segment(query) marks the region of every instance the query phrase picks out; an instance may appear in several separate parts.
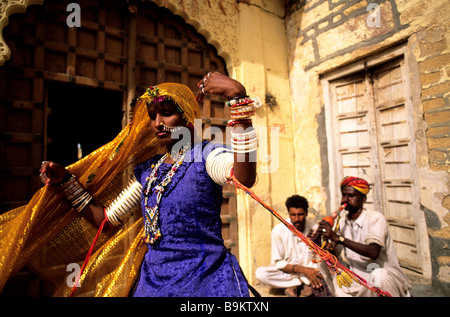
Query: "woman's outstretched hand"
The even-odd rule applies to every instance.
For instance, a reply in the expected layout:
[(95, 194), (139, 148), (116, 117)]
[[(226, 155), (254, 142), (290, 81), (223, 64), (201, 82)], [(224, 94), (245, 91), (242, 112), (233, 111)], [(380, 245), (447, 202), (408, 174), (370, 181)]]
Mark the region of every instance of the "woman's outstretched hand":
[(197, 102), (202, 102), (207, 94), (214, 94), (226, 99), (237, 97), (246, 97), (246, 90), (244, 86), (239, 82), (233, 79), (218, 72), (210, 72), (201, 79), (197, 85), (199, 89), (196, 95)]
[(59, 164), (55, 163), (51, 161), (43, 161), (40, 170), (40, 174), (41, 182), (45, 185), (47, 186), (53, 184), (61, 184), (65, 178), (68, 174), (68, 172), (65, 168), (65, 167)]

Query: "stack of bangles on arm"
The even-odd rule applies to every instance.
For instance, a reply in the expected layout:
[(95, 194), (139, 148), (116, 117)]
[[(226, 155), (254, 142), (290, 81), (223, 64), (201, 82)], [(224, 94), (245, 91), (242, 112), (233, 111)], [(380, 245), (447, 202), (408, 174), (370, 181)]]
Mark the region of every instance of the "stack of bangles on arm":
[[(126, 187), (118, 196), (114, 201), (112, 201), (104, 211), (105, 216), (114, 227), (125, 223), (133, 214), (134, 208), (140, 204), (141, 193), (142, 185), (138, 182), (134, 176), (133, 176)], [(74, 175), (70, 175), (69, 179), (61, 184), (61, 187), (66, 198), (75, 209), (80, 212), (92, 201), (93, 197), (83, 188)]]
[(75, 209), (80, 212), (86, 207), (93, 198), (81, 185), (76, 179), (75, 175), (69, 175), (70, 177), (69, 179), (61, 184), (64, 194), (66, 198)]
[[(234, 126), (238, 124), (251, 124), (252, 122), (251, 117), (255, 115), (255, 106), (252, 100), (247, 97), (239, 97), (231, 99), (225, 103), (230, 109), (230, 114), (231, 118), (228, 122), (228, 126)], [(242, 133), (231, 132), (231, 148), (234, 153), (249, 153), (257, 150), (257, 136), (256, 132), (253, 128), (251, 131)]]
[(136, 206), (140, 206), (140, 202), (142, 189), (142, 185), (138, 182), (134, 175), (129, 182), (127, 186), (109, 206), (105, 210), (105, 216), (113, 226), (117, 226), (123, 224), (133, 215), (133, 211)]
[[(142, 187), (135, 177), (133, 176), (128, 185), (108, 207), (104, 209), (104, 219), (100, 225), (96, 235), (84, 261), (75, 283), (69, 296), (73, 296), (86, 266), (94, 250), (95, 245), (103, 229), (104, 225), (108, 222), (114, 226), (117, 226), (124, 223), (133, 215), (133, 211), (140, 203), (140, 195)], [(75, 176), (69, 174), (63, 181), (61, 185), (64, 194), (74, 208), (80, 213), (90, 203), (93, 198), (82, 186), (77, 180)], [(64, 180), (68, 177), (71, 177), (66, 181)]]

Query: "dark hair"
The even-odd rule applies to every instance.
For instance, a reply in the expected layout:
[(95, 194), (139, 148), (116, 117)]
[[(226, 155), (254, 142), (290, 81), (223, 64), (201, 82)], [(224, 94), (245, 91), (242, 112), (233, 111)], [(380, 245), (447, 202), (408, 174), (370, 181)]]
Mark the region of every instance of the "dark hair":
[(301, 208), (305, 210), (307, 213), (309, 205), (307, 199), (299, 195), (293, 195), (286, 200), (285, 204), (288, 211), (290, 210), (288, 209), (292, 207), (297, 208)]

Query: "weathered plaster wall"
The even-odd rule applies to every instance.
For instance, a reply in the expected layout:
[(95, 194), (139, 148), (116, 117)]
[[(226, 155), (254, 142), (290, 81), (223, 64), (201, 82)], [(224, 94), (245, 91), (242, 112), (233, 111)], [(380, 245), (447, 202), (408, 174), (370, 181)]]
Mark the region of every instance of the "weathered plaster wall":
[[(420, 205), (427, 221), (432, 267), (431, 277), (436, 294), (446, 294), (450, 282), (449, 253), (450, 232), (449, 199), (449, 135), (450, 118), (449, 97), (450, 85), (449, 76), (450, 54), (449, 28), (450, 9), (447, 1), (417, 1), (413, 0), (369, 1), (310, 0), (306, 1), (290, 1), (289, 13), (286, 19), (286, 30), (288, 42), (288, 57), (292, 104), (296, 174), (295, 183), (300, 193), (316, 192), (316, 196), (310, 196), (322, 215), (334, 207), (319, 202), (329, 199), (327, 160), (322, 157), (327, 155), (324, 128), (322, 93), (319, 88), (319, 78), (323, 74), (402, 42), (406, 43), (409, 56), (415, 120), (418, 169), (420, 188)], [(372, 3), (380, 8), (379, 27), (370, 27), (370, 22), (376, 22), (369, 16), (372, 12), (368, 8)]]

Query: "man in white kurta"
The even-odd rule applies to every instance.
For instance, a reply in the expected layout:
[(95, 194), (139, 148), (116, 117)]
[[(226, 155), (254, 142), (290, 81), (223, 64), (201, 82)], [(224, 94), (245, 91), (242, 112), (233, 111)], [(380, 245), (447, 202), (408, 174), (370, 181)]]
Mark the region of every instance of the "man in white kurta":
[[(304, 243), (281, 222), (273, 228), (271, 235), (271, 266), (258, 267), (255, 273), (257, 279), (268, 286), (275, 288), (287, 289), (287, 295), (292, 296), (296, 296), (300, 294), (296, 292), (296, 288), (300, 287), (303, 296), (311, 295), (311, 282), (316, 286), (320, 286), (320, 274), (318, 268), (318, 264), (313, 262), (313, 255), (308, 246)], [(289, 212), (290, 219), (287, 220), (306, 236), (316, 224), (310, 220), (306, 219), (308, 207), (306, 199), (295, 194), (286, 201), (286, 205)], [(309, 285), (308, 289), (302, 285)], [(295, 289), (293, 293), (291, 289)]]
[[(410, 296), (409, 292), (410, 284), (406, 276), (401, 271), (394, 246), (385, 217), (381, 213), (363, 208), (369, 188), (368, 184), (364, 179), (353, 177), (346, 177), (341, 183), (341, 189), (342, 195), (341, 204), (346, 204), (346, 208), (341, 213), (339, 228), (335, 233), (325, 221), (320, 223), (318, 232), (322, 232), (325, 237), (338, 244), (335, 250), (341, 249), (344, 257), (340, 257), (341, 262), (345, 261), (349, 269), (364, 279), (370, 284), (396, 297)], [(343, 286), (338, 286), (335, 274), (331, 275), (324, 265), (321, 265), (321, 271), (334, 296), (339, 297), (347, 297), (352, 296), (361, 297), (378, 296), (377, 294), (363, 285), (353, 282), (349, 287)]]

